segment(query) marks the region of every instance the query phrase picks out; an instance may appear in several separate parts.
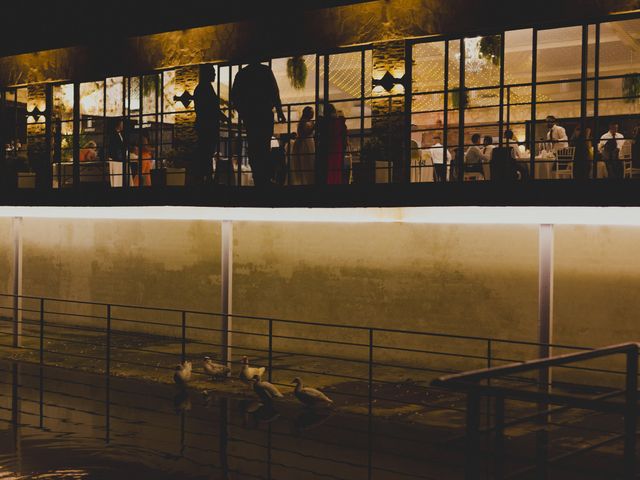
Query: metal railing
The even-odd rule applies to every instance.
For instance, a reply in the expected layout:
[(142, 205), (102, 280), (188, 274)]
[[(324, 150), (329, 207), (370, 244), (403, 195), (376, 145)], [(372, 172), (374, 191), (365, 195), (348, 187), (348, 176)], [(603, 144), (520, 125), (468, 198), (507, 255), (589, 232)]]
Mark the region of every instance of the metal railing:
[[(217, 313), (203, 311), (69, 300), (37, 296), (0, 294), (0, 345), (3, 357), (34, 363), (40, 366), (60, 366), (104, 375), (106, 379), (118, 377), (141, 378), (170, 383), (176, 363), (208, 356), (228, 361), (231, 367), (239, 365), (241, 356), (248, 356), (252, 365), (267, 367), (266, 377), (286, 393), (290, 392), (292, 377), (300, 376), (310, 385), (322, 388), (335, 402), (338, 411), (365, 415), (371, 430), (375, 417), (388, 417), (428, 427), (443, 426), (437, 416), (446, 415), (447, 435), (440, 435), (432, 444), (441, 451), (467, 444), (469, 478), (475, 478), (479, 435), (510, 428), (517, 424), (540, 420), (543, 415), (545, 424), (555, 428), (589, 433), (592, 429), (560, 416), (562, 409), (579, 407), (609, 414), (632, 413), (605, 400), (621, 395), (623, 390), (594, 387), (603, 379), (631, 379), (634, 371), (610, 365), (580, 365), (575, 363), (629, 350), (629, 355), (637, 356), (636, 345), (601, 350), (562, 344), (544, 345), (557, 351), (573, 352), (559, 358), (536, 360), (541, 344), (536, 342), (412, 330)], [(496, 397), (534, 403), (538, 406), (561, 405), (554, 410), (540, 408), (532, 414), (525, 414), (520, 407), (513, 418), (504, 417), (504, 402), (495, 401)], [(551, 366), (564, 369), (564, 381), (534, 380), (529, 373)], [(584, 398), (547, 391), (529, 392), (530, 387), (561, 389), (568, 385), (575, 391), (590, 392), (597, 390), (596, 398)], [(193, 388), (211, 389), (210, 379), (194, 361)], [(238, 394), (237, 382), (218, 383), (220, 391)], [(486, 416), (486, 429), (482, 433), (478, 421)], [(495, 471), (499, 473), (501, 461), (496, 456)], [(503, 381), (510, 382), (509, 388), (498, 384)], [(503, 427), (490, 427), (492, 420)], [(513, 383), (525, 388), (514, 390)], [(478, 378), (487, 378), (486, 385)]]
[[(638, 357), (640, 345), (635, 342), (584, 351), (444, 376), (433, 381), (431, 385), (466, 394), (466, 455), (465, 478), (469, 480), (482, 478), (483, 469), (480, 461), (483, 454), (493, 457), (493, 466), (486, 469), (493, 475), (484, 478), (515, 478), (536, 471), (539, 478), (546, 478), (546, 471), (549, 465), (621, 440), (624, 441), (622, 478), (629, 479), (636, 478), (636, 449), (638, 406)], [(551, 416), (570, 409), (578, 409), (624, 416), (623, 434), (615, 434), (598, 442), (552, 458), (548, 458), (548, 438), (544, 435), (537, 435), (536, 449), (545, 451), (541, 463), (539, 457), (537, 466), (517, 469), (506, 475), (505, 470), (505, 431), (507, 427), (513, 427), (533, 420), (544, 426), (548, 425)], [(624, 373), (625, 388), (621, 389), (609, 389), (604, 393), (589, 396), (553, 392), (554, 384), (546, 381), (533, 382), (537, 390), (527, 390), (533, 383), (527, 382), (524, 389), (495, 383), (507, 379), (513, 384), (514, 377), (531, 372), (539, 372), (539, 379), (548, 379), (551, 367), (565, 367), (591, 360), (610, 357), (624, 354), (626, 366)], [(509, 399), (536, 405), (536, 414), (512, 418), (506, 423), (505, 403)], [(493, 398), (493, 414), (487, 410), (487, 426), (481, 431), (481, 403), (483, 397)], [(489, 437), (493, 432), (493, 449), (483, 448), (481, 441), (482, 433)], [(624, 396), (624, 402), (611, 401), (620, 396)], [(614, 478), (614, 473), (610, 471), (610, 478)], [(550, 409), (549, 405), (558, 406)]]

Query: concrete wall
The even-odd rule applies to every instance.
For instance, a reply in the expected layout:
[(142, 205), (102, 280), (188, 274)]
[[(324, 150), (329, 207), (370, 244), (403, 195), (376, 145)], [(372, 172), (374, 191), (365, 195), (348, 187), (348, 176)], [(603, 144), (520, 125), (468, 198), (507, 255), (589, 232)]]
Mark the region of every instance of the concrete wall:
[[(220, 308), (220, 224), (212, 222), (97, 220), (33, 219), (23, 219), (23, 294), (73, 300), (184, 309), (217, 312)], [(179, 313), (113, 308), (113, 318), (148, 320), (180, 326), (181, 318)], [(106, 315), (106, 307), (47, 302), (46, 311), (102, 316)], [(175, 335), (179, 332), (174, 328), (166, 329), (136, 325), (125, 322), (113, 322), (114, 328), (138, 330)], [(49, 321), (72, 322), (82, 325), (103, 326), (105, 322), (90, 318), (47, 315)], [(1, 219), (8, 233), (0, 248), (0, 262), (10, 258), (12, 246), (9, 242), (10, 220)], [(211, 324), (212, 320), (201, 317), (192, 317), (191, 325)], [(11, 292), (6, 275), (2, 275), (2, 292)], [(25, 300), (25, 309), (37, 309), (38, 305), (34, 302)], [(27, 319), (38, 314), (26, 312)]]
[[(334, 324), (401, 329), (535, 341), (537, 325), (537, 226), (378, 224), (234, 222), (234, 314)], [(220, 308), (220, 223), (191, 221), (51, 220), (24, 219), (24, 294), (71, 299), (219, 312)], [(602, 346), (637, 339), (640, 331), (635, 314), (640, 306), (640, 262), (634, 252), (640, 241), (640, 228), (556, 226), (554, 342), (563, 344)], [(364, 347), (327, 345), (276, 337), (285, 336), (337, 340), (368, 345), (368, 331), (275, 323), (274, 350), (291, 353), (320, 353), (366, 360), (369, 351)], [(411, 348), (442, 353), (486, 354), (486, 342), (388, 333), (375, 335), (376, 346)], [(443, 355), (376, 350), (376, 360), (427, 364), (436, 369), (484, 367), (482, 360), (462, 360)], [(267, 333), (267, 322), (234, 317), (235, 339), (236, 346), (266, 349), (266, 338), (248, 334)], [(0, 289), (8, 293), (11, 264), (10, 220), (0, 218)], [(166, 322), (178, 327), (180, 315), (120, 308), (113, 316)], [(506, 360), (535, 357), (535, 347), (492, 344), (493, 355)], [(178, 330), (116, 322), (113, 327), (176, 335)], [(49, 308), (65, 309), (103, 316), (105, 307), (83, 308), (50, 303)], [(192, 316), (191, 325), (218, 326), (216, 317)], [(90, 325), (97, 320), (59, 316), (58, 321)], [(602, 366), (621, 366), (620, 361), (606, 360)]]

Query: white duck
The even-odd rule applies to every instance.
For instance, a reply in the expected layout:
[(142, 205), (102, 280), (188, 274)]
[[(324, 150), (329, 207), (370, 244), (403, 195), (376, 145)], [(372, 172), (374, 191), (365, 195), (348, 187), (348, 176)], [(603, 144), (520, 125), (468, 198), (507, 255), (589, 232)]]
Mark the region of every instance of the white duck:
[(299, 401), (304, 404), (311, 407), (318, 406), (328, 406), (333, 405), (333, 401), (322, 392), (314, 388), (308, 387), (304, 387), (302, 380), (297, 376), (292, 383), (296, 385), (294, 394)]
[(254, 391), (262, 401), (268, 404), (275, 398), (282, 398), (283, 394), (272, 384), (270, 382), (262, 381), (258, 375), (254, 375), (252, 379), (253, 389)]
[(225, 378), (230, 372), (230, 368), (224, 365), (215, 362), (209, 357), (205, 355), (203, 363), (203, 369), (206, 374), (209, 375), (214, 379), (218, 379)]
[(173, 378), (175, 383), (179, 385), (184, 385), (190, 381), (192, 372), (192, 362), (186, 361), (177, 365), (175, 369)]
[(251, 383), (253, 379), (256, 374), (260, 379), (265, 371), (265, 367), (250, 367), (249, 364), (248, 357), (243, 355), (242, 362), (242, 368), (240, 374), (240, 378), (243, 382), (247, 383)]

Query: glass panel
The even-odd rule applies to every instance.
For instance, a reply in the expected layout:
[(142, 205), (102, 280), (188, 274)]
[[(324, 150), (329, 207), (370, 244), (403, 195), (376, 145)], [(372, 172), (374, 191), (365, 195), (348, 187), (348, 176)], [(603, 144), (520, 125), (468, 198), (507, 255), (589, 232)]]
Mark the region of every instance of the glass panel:
[[(176, 103), (174, 100), (174, 96), (178, 94), (176, 90), (175, 77), (175, 70), (167, 70), (162, 73), (163, 77), (163, 108), (164, 112), (168, 113), (172, 113), (176, 111)], [(170, 116), (166, 121), (173, 123), (173, 116)]]
[(361, 98), (361, 77), (362, 73), (361, 62), (361, 52), (355, 51), (346, 53), (330, 55), (329, 60), (329, 97), (331, 101), (343, 99)]
[(106, 107), (106, 115), (110, 117), (118, 117), (123, 115), (123, 106), (124, 92), (123, 77), (113, 77), (111, 78), (107, 78), (106, 83), (106, 98), (107, 102)]
[(449, 91), (459, 86), (460, 66), (460, 40), (453, 40), (449, 42), (449, 56), (448, 77), (447, 79)]
[(65, 84), (63, 85), (57, 85), (53, 87), (53, 96), (54, 108), (53, 115), (60, 120), (73, 120), (74, 100), (74, 91), (73, 84)]
[(444, 66), (445, 42), (429, 42), (413, 45), (413, 92), (417, 93), (422, 92), (444, 91)]
[(102, 116), (104, 115), (104, 86), (105, 84), (102, 80), (97, 82), (88, 82), (80, 84), (80, 111), (81, 115)]
[(158, 75), (147, 75), (143, 77), (143, 115), (152, 115), (159, 111), (159, 103), (158, 92), (159, 80)]
[(305, 103), (315, 103), (316, 85), (316, 55), (307, 55), (296, 57), (274, 59), (272, 62), (272, 70), (278, 84), (283, 105)]
[(500, 79), (500, 53), (501, 47), (500, 40), (500, 36), (487, 36), (483, 37), (465, 38), (465, 86), (469, 88), (499, 85)]
[(522, 29), (524, 30), (509, 31), (505, 32), (505, 60), (504, 62), (505, 72), (504, 76), (505, 80), (505, 85), (516, 84), (527, 84), (531, 83), (532, 66), (532, 55), (533, 33), (533, 29)]
[(537, 82), (542, 82), (572, 79), (581, 79), (582, 39), (582, 27), (577, 26), (575, 27), (570, 27), (546, 30), (542, 30), (538, 32)]
[(138, 77), (131, 77), (127, 79), (126, 108), (127, 106), (128, 115), (133, 115), (137, 114), (140, 108), (140, 82)]
[(633, 19), (621, 21), (605, 23), (601, 24), (600, 47), (600, 76), (626, 75), (632, 73), (640, 72), (640, 19)]

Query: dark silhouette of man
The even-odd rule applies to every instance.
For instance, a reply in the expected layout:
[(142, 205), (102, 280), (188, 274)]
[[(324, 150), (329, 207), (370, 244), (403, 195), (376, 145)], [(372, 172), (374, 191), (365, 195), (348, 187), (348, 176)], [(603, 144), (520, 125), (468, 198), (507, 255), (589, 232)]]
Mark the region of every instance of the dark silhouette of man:
[(124, 128), (124, 123), (122, 119), (118, 118), (113, 125), (113, 129), (110, 133), (108, 143), (108, 156), (109, 160), (117, 162), (124, 162), (126, 155), (126, 146), (123, 134)]
[(279, 89), (271, 68), (256, 61), (254, 61), (236, 73), (231, 93), (231, 100), (234, 107), (238, 112), (246, 128), (248, 139), (248, 149), (249, 159), (255, 186), (269, 185), (270, 181), (269, 175), (270, 145), (274, 130), (273, 110), (275, 106), (279, 122), (287, 122), (282, 110)]
[(219, 151), (220, 128), (220, 119), (229, 121), (220, 108), (220, 99), (212, 85), (216, 78), (216, 72), (212, 65), (204, 64), (200, 65), (199, 82), (194, 92), (195, 110), (196, 116), (195, 127), (198, 139), (198, 147), (196, 161), (194, 167), (194, 182), (199, 183), (211, 181), (212, 173), (212, 157)]

